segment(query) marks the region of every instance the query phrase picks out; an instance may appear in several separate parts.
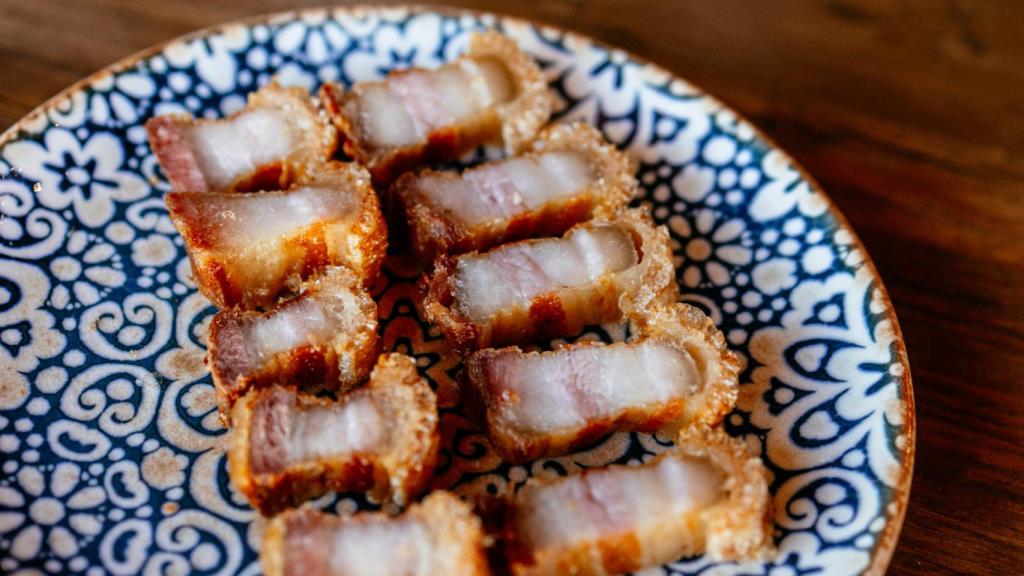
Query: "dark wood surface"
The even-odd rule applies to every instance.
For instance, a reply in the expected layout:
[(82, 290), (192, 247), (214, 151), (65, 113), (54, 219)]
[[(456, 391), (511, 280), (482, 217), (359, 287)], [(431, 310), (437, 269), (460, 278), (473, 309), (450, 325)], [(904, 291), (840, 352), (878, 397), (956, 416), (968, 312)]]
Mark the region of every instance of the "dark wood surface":
[[(899, 0), (746, 1), (615, 0), (453, 1), (449, 4), (503, 12), (543, 21), (595, 36), (662, 65), (701, 86), (750, 118), (815, 176), (846, 215), (874, 258), (893, 300), (906, 338), (913, 374), (918, 420), (917, 458), (910, 506), (890, 574), (1018, 574), (1024, 572), (1024, 10), (1021, 1)], [(234, 19), (299, 6), (301, 2), (195, 0), (132, 2), (105, 0), (0, 0), (0, 128), (5, 128), (64, 87), (102, 67), (143, 48), (193, 30)]]

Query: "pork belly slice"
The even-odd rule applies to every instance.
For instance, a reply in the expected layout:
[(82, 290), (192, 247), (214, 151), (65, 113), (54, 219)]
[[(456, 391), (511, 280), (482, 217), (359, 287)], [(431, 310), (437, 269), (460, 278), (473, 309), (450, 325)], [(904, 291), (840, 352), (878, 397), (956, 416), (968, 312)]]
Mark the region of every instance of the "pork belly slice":
[(380, 356), (366, 386), (348, 393), (338, 400), (299, 393), (290, 387), (274, 386), (254, 390), (236, 402), (233, 409), (229, 457), (230, 476), (240, 492), (265, 515), (332, 491), (365, 491), (374, 499), (404, 506), (427, 486), (436, 463), (439, 439), (436, 397), (426, 381), (418, 375), (414, 361), (401, 353)]
[(248, 309), (272, 305), (283, 292), (296, 289), (300, 281), (314, 276), (330, 265), (346, 265), (368, 286), (377, 277), (386, 251), (387, 234), (377, 197), (370, 185), (369, 175), (356, 164), (329, 163), (314, 173), (306, 175), (288, 191), (245, 194), (219, 193), (171, 192), (165, 198), (170, 217), (183, 238), (191, 261), (193, 276), (200, 291), (219, 308), (237, 307)]
[(702, 429), (686, 435), (675, 449), (641, 466), (615, 465), (549, 481), (529, 481), (514, 498), (506, 530), (506, 551), (512, 575), (600, 575), (624, 573), (671, 562), (681, 557), (707, 552), (714, 560), (751, 560), (764, 558), (771, 550), (771, 501), (767, 483), (767, 473), (760, 459), (750, 455), (742, 443), (727, 436), (723, 431)]
[(455, 61), (435, 69), (416, 68), (393, 71), (384, 81), (358, 82), (347, 93), (341, 85), (328, 83), (321, 88), (321, 99), (342, 135), (345, 151), (369, 168), (376, 183), (386, 184), (405, 171), (431, 163), (455, 159), (464, 152), (484, 143), (501, 143), (510, 151), (517, 150), (530, 141), (551, 116), (552, 98), (540, 69), (512, 40), (495, 32), (472, 34), (467, 51)]
[(483, 350), (472, 354), (465, 360), (464, 383), (468, 397), (475, 400), (482, 415), (492, 448), (507, 461), (518, 463), (571, 452), (613, 431), (671, 432), (688, 425), (717, 425), (736, 402), (739, 361), (726, 347), (723, 335), (700, 310), (682, 303), (655, 311), (651, 320), (632, 342), (611, 344), (591, 343), (568, 345), (554, 351), (525, 353), (517, 347)]
[(234, 114), (219, 120), (194, 119), (186, 115), (170, 115), (151, 118), (146, 124), (149, 143), (174, 191), (202, 192), (215, 191), (245, 191), (282, 188), (314, 167), (330, 159), (337, 146), (337, 133), (326, 114), (317, 108), (307, 92), (298, 88), (286, 88), (271, 84), (249, 95), (248, 105)]
[(429, 264), (437, 254), (455, 254), (489, 248), (497, 244), (531, 237), (561, 234), (573, 225), (598, 215), (610, 215), (623, 208), (636, 194), (635, 165), (628, 157), (606, 142), (597, 130), (583, 123), (554, 125), (544, 130), (525, 153), (512, 158), (486, 163), (459, 173), (450, 171), (428, 171), (403, 176), (394, 186), (392, 193), (408, 226), (412, 252), (423, 265)]
[(310, 392), (330, 391), (343, 392), (355, 386), (367, 377), (378, 354), (377, 307), (356, 276), (346, 268), (330, 267), (319, 277), (307, 282), (299, 296), (281, 303), (267, 312), (224, 310), (215, 315), (210, 325), (207, 360), (215, 386), (218, 405), (222, 418), (227, 419), (234, 402), (252, 388), (284, 382)]
[(260, 555), (261, 565), (266, 576), (486, 576), (490, 574), (484, 554), (484, 534), (480, 520), (459, 497), (444, 491), (435, 491), (397, 517), (389, 517), (381, 513), (364, 512), (348, 517), (340, 517), (319, 512), (307, 507), (282, 513), (270, 522), (264, 534)]
[(563, 237), (521, 241), (504, 245), (484, 253), (472, 252), (455, 257), (439, 257), (432, 277), (425, 281), (424, 309), (429, 320), (439, 327), (453, 347), (462, 351), (509, 344), (522, 344), (535, 339), (574, 335), (587, 325), (611, 322), (646, 313), (650, 307), (674, 301), (677, 294), (667, 230), (656, 228), (645, 209), (631, 209), (612, 219), (596, 219), (573, 227)]

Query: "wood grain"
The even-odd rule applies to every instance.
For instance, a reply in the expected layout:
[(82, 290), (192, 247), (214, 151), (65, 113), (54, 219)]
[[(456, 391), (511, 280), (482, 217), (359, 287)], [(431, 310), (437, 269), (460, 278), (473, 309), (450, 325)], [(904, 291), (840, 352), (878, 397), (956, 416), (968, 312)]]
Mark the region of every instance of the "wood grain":
[[(906, 337), (914, 377), (918, 422), (917, 462), (909, 512), (890, 572), (894, 574), (1016, 574), (1024, 563), (1024, 191), (1024, 6), (1012, 0), (969, 1), (859, 0), (795, 1), (566, 0), (531, 2), (457, 0), (449, 4), (503, 12), (548, 22), (600, 38), (658, 63), (700, 85), (753, 120), (815, 176), (846, 215), (875, 260), (893, 300)], [(190, 31), (237, 18), (299, 6), (303, 2), (182, 0), (120, 3), (112, 0), (0, 0), (0, 127), (6, 127), (65, 86), (133, 52)]]

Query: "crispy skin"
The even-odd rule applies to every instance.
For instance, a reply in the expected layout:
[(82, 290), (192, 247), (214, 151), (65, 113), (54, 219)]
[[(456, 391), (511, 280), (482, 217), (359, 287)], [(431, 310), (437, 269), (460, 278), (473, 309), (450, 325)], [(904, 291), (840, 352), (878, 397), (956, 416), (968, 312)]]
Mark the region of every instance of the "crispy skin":
[[(236, 402), (232, 412), (232, 427), (228, 456), (230, 477), (240, 492), (265, 515), (296, 505), (330, 491), (367, 491), (372, 497), (405, 506), (428, 485), (436, 463), (439, 440), (436, 398), (426, 381), (418, 375), (413, 359), (401, 354), (381, 355), (366, 387), (353, 391), (338, 400), (301, 394), (287, 388), (274, 386), (255, 390)], [(338, 438), (338, 444), (346, 443), (345, 453), (289, 460), (295, 440), (288, 441), (294, 428), (309, 431), (297, 423), (295, 412), (356, 406), (371, 404), (377, 416), (369, 420), (356, 418), (359, 424), (378, 426), (370, 431), (354, 423), (356, 430), (348, 428), (350, 434), (360, 434), (363, 438)]]
[(600, 218), (575, 226), (567, 234), (578, 228), (614, 224), (624, 226), (633, 237), (640, 259), (638, 264), (627, 269), (598, 278), (589, 288), (558, 290), (534, 297), (528, 308), (520, 306), (510, 307), (492, 316), (485, 322), (474, 322), (458, 311), (455, 300), (454, 275), (459, 257), (476, 256), (475, 252), (457, 257), (440, 257), (435, 264), (433, 275), (422, 279), (421, 286), (425, 292), (424, 309), (427, 319), (441, 330), (452, 347), (463, 352), (495, 346), (527, 343), (537, 339), (570, 336), (580, 332), (585, 326), (644, 316), (653, 308), (675, 301), (678, 295), (667, 230), (663, 227), (655, 227), (646, 209), (630, 209), (611, 219)]
[[(513, 498), (505, 528), (505, 552), (513, 576), (558, 575), (562, 574), (595, 575), (623, 573), (671, 562), (683, 556), (705, 553), (717, 561), (763, 560), (773, 554), (771, 528), (772, 501), (768, 488), (768, 474), (760, 459), (751, 455), (742, 442), (728, 437), (721, 429), (693, 429), (682, 435), (676, 449), (640, 467), (614, 466), (586, 471), (579, 475), (545, 481), (531, 481)], [(678, 459), (682, 462), (701, 462), (717, 473), (717, 488), (722, 495), (691, 510), (677, 511), (652, 501), (641, 518), (623, 518), (615, 506), (619, 499), (643, 498), (643, 491), (649, 484), (634, 485), (639, 476), (662, 464), (664, 459)], [(586, 510), (578, 515), (589, 519), (586, 526), (576, 526), (591, 532), (589, 536), (568, 532), (564, 526), (554, 528), (546, 537), (568, 538), (569, 542), (542, 542), (544, 536), (527, 532), (527, 526), (544, 512), (545, 493), (563, 489), (569, 482), (584, 488), (576, 493), (578, 500), (555, 503), (571, 513)], [(665, 483), (659, 489), (673, 491), (672, 481), (658, 480)]]
[[(173, 192), (164, 197), (170, 218), (183, 237), (192, 266), (193, 277), (200, 291), (218, 307), (251, 309), (272, 305), (280, 295), (331, 265), (342, 265), (352, 270), (368, 286), (378, 277), (387, 246), (387, 233), (377, 197), (370, 185), (368, 174), (359, 165), (331, 162), (314, 173), (307, 174), (288, 191), (249, 194)], [(260, 213), (267, 200), (282, 200), (285, 196), (312, 189), (329, 190), (331, 201), (342, 208), (333, 216), (320, 215), (319, 219), (309, 220), (309, 214), (303, 213), (300, 225), (276, 236), (260, 237), (258, 241), (241, 246), (233, 245), (232, 238), (241, 230), (258, 234), (266, 222), (257, 220), (272, 220), (274, 216)]]
[[(727, 349), (724, 336), (698, 308), (679, 303), (655, 311), (631, 342), (618, 344), (586, 343), (565, 346), (555, 351), (526, 353), (517, 347), (481, 350), (466, 357), (463, 375), (464, 396), (477, 404), (475, 411), (482, 416), (491, 445), (502, 458), (513, 463), (522, 463), (542, 457), (559, 456), (576, 450), (613, 431), (674, 431), (686, 426), (716, 426), (734, 405), (737, 397), (739, 363), (735, 355)], [(612, 410), (602, 391), (588, 391), (587, 384), (574, 382), (579, 376), (571, 366), (554, 381), (541, 381), (529, 385), (540, 387), (555, 387), (566, 390), (576, 405), (562, 408), (572, 411), (587, 404), (597, 417), (591, 416), (581, 423), (562, 427), (556, 432), (537, 428), (517, 418), (521, 396), (499, 384), (510, 369), (510, 362), (527, 362), (547, 357), (569, 362), (567, 354), (610, 351), (609, 345), (620, 350), (650, 344), (666, 346), (690, 357), (700, 379), (694, 391), (681, 391), (662, 402), (633, 404)], [(619, 385), (630, 386), (641, 384), (634, 382)]]
[[(389, 517), (381, 513), (364, 512), (348, 517), (340, 517), (319, 512), (308, 507), (279, 514), (270, 522), (264, 535), (259, 556), (265, 576), (318, 576), (375, 574), (381, 576), (405, 576), (411, 562), (422, 573), (450, 576), (486, 576), (490, 574), (484, 552), (484, 534), (480, 520), (466, 503), (450, 492), (438, 491), (431, 494), (400, 516)], [(368, 556), (359, 552), (368, 548), (375, 552), (392, 545), (401, 542), (386, 554)], [(343, 554), (334, 564), (344, 566), (339, 573), (337, 566), (332, 568), (332, 554)], [(403, 532), (409, 538), (404, 540), (396, 535)], [(382, 543), (375, 538), (387, 538)], [(356, 552), (356, 558), (347, 555)]]
[[(473, 250), (484, 250), (498, 244), (532, 237), (562, 234), (569, 228), (596, 215), (609, 216), (622, 209), (636, 196), (635, 162), (606, 141), (595, 128), (576, 121), (570, 124), (557, 124), (543, 130), (522, 156), (536, 158), (548, 152), (573, 152), (583, 155), (594, 175), (592, 183), (568, 197), (554, 199), (539, 207), (481, 225), (467, 226), (457, 217), (435, 203), (420, 187), (430, 180), (442, 178), (456, 180), (464, 177), (465, 173), (427, 170), (418, 174), (406, 174), (395, 183), (390, 196), (398, 205), (409, 235), (412, 252), (421, 264), (426, 266), (439, 254), (458, 254)], [(501, 160), (488, 164), (499, 164), (506, 161)]]
[[(150, 118), (145, 124), (150, 145), (174, 190), (184, 192), (245, 191), (286, 188), (293, 181), (330, 159), (337, 147), (338, 135), (326, 114), (317, 107), (306, 91), (299, 88), (285, 88), (272, 83), (251, 94), (247, 106), (226, 118), (218, 120), (195, 119), (186, 115), (173, 115)], [(190, 138), (190, 130), (198, 125), (229, 124), (236, 119), (255, 110), (266, 110), (278, 113), (289, 123), (289, 129), (299, 140), (287, 155), (240, 175), (230, 184), (218, 186), (204, 170), (202, 157)]]
[[(358, 98), (360, 83), (348, 92), (339, 84), (325, 83), (320, 92), (322, 102), (341, 134), (344, 150), (370, 170), (375, 183), (387, 185), (404, 172), (430, 164), (453, 160), (465, 152), (481, 144), (499, 141), (510, 152), (519, 150), (531, 140), (550, 117), (553, 101), (542, 73), (535, 62), (510, 39), (498, 33), (491, 31), (472, 35), (467, 51), (459, 58), (480, 59), (493, 58), (504, 64), (513, 81), (516, 95), (511, 101), (498, 105), (467, 122), (453, 124), (430, 132), (425, 141), (409, 146), (374, 147), (362, 132), (358, 118), (354, 116), (347, 105), (351, 99)], [(390, 72), (389, 79), (408, 72), (404, 70)]]
[[(207, 358), (216, 392), (218, 408), (222, 419), (227, 422), (232, 407), (237, 399), (253, 388), (285, 383), (313, 393), (323, 391), (344, 392), (366, 379), (377, 357), (378, 343), (376, 305), (355, 275), (343, 267), (331, 267), (321, 276), (307, 282), (300, 296), (281, 303), (268, 312), (225, 310), (216, 314), (210, 324)], [(302, 323), (309, 308), (326, 316), (334, 314), (317, 333), (306, 333), (302, 341), (284, 349), (271, 350), (263, 349), (255, 335), (261, 331), (278, 329), (281, 323)], [(271, 333), (263, 338), (282, 337)]]

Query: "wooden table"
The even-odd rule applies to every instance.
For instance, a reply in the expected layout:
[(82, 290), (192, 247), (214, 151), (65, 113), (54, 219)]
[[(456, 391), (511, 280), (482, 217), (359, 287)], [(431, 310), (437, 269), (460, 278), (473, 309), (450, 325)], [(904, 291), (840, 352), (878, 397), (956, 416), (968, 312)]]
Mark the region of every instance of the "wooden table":
[[(1024, 571), (1024, 183), (1024, 4), (1017, 2), (843, 0), (811, 1), (546, 0), (534, 2), (452, 0), (451, 4), (510, 13), (570, 28), (616, 44), (690, 79), (752, 119), (816, 177), (847, 216), (873, 256), (894, 301), (907, 341), (914, 379), (918, 424), (917, 462), (909, 512), (891, 568), (893, 574), (989, 573), (1014, 575)], [(125, 2), (109, 0), (1, 0), (0, 19), (0, 127), (6, 127), (65, 86), (137, 50), (198, 28), (303, 4), (268, 0)]]

